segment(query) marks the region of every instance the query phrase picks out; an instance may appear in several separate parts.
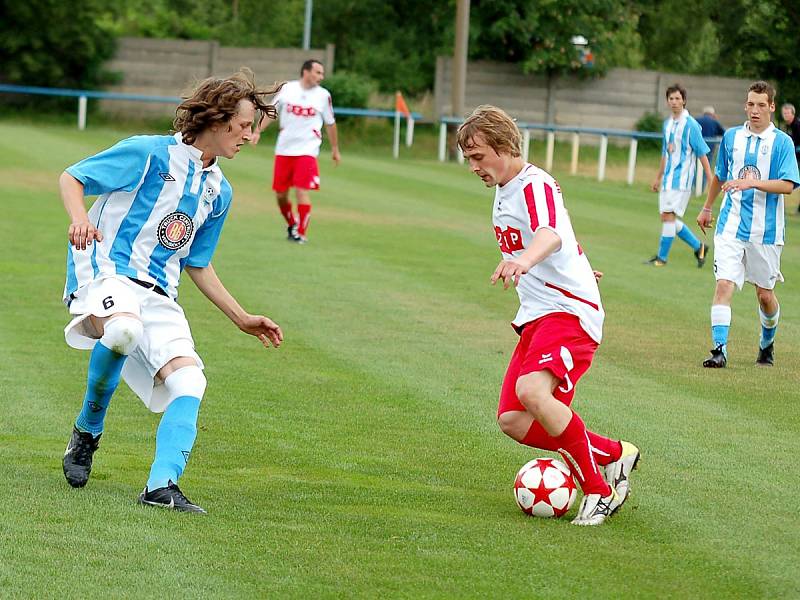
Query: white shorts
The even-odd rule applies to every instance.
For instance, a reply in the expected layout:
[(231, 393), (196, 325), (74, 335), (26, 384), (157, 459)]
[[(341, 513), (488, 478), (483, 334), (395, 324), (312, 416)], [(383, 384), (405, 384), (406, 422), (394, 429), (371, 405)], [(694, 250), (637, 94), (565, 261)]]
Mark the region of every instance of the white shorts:
[(675, 213), (677, 216), (682, 217), (688, 205), (691, 194), (691, 190), (661, 190), (659, 193), (659, 213)]
[(780, 271), (780, 258), (783, 245), (760, 244), (714, 235), (714, 272), (717, 280), (723, 279), (733, 281), (740, 290), (746, 281), (764, 289), (773, 289), (777, 282), (785, 281)]
[(88, 319), (90, 315), (105, 317), (115, 313), (124, 312), (137, 315), (143, 323), (143, 336), (141, 342), (128, 357), (122, 371), (122, 378), (150, 410), (157, 413), (165, 410), (170, 400), (163, 382), (156, 377), (157, 372), (174, 357), (193, 357), (202, 370), (203, 363), (196, 351), (189, 326), (182, 309), (176, 302), (149, 289), (143, 287), (122, 276), (111, 276), (95, 280), (76, 291), (69, 307), (70, 314), (76, 315), (64, 329), (66, 342), (72, 347), (78, 349), (92, 349), (100, 336)]

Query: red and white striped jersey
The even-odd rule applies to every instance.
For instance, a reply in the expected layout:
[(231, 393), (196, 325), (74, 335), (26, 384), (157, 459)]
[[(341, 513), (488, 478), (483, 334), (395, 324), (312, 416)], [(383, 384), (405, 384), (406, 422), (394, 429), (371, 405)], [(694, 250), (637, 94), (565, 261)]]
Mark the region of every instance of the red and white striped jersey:
[(319, 85), (309, 89), (304, 88), (298, 79), (285, 84), (273, 100), (278, 110), (280, 130), (276, 146), (276, 155), (291, 156), (318, 156), (322, 140), (322, 124), (331, 125), (335, 122), (330, 92)]
[(604, 313), (597, 284), (590, 263), (576, 240), (559, 185), (551, 175), (531, 164), (526, 164), (520, 173), (503, 186), (497, 186), (493, 210), (493, 221), (496, 237), (504, 259), (520, 256), (530, 245), (539, 228), (548, 228), (561, 238), (561, 248), (521, 277), (517, 289), (520, 301), (520, 308), (512, 324), (518, 328), (549, 313), (562, 312), (573, 314), (579, 318), (582, 327), (590, 337), (599, 343), (602, 337)]

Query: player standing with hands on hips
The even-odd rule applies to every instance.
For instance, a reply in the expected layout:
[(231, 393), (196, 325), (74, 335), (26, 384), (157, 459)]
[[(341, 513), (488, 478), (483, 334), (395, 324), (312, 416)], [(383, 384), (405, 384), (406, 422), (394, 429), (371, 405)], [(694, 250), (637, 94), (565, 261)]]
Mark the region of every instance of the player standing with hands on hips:
[(741, 289), (745, 281), (754, 284), (759, 307), (761, 333), (756, 364), (766, 366), (774, 365), (774, 341), (781, 310), (774, 289), (777, 282), (784, 280), (780, 270), (780, 258), (784, 240), (784, 194), (790, 194), (800, 183), (792, 139), (770, 122), (774, 109), (775, 89), (768, 82), (758, 81), (749, 86), (745, 108), (747, 120), (742, 126), (727, 129), (720, 146), (715, 173), (709, 185), (706, 201), (697, 218), (698, 225), (704, 230), (713, 223), (712, 208), (720, 191), (724, 192), (724, 200), (718, 217), (714, 240), (714, 267), (716, 286), (711, 309), (711, 333), (714, 347), (702, 366), (709, 368), (722, 368), (727, 366), (727, 344), (731, 318), (731, 301), (735, 288)]
[[(188, 322), (176, 299), (181, 272), (185, 270), (200, 291), (244, 332), (257, 337), (265, 347), (280, 345), (284, 337), (279, 326), (267, 317), (246, 312), (222, 284), (210, 263), (232, 200), (232, 189), (219, 167), (218, 157), (233, 158), (250, 138), (257, 109), (269, 114), (275, 111), (263, 98), (278, 90), (258, 90), (248, 69), (226, 79), (207, 78), (177, 109), (174, 136), (134, 136), (66, 169), (59, 180), (63, 203), (71, 219), (64, 300), (74, 318), (65, 328), (66, 343), (77, 349), (91, 349), (86, 395), (63, 460), (64, 475), (72, 487), (83, 487), (89, 480), (93, 454), (98, 448), (107, 409), (121, 376), (152, 412), (163, 412), (156, 436), (155, 457), (145, 489), (139, 497), (139, 503), (204, 514), (203, 508), (189, 501), (177, 485), (196, 438), (199, 408), (206, 386), (202, 361), (196, 352)], [(84, 205), (84, 195), (99, 195), (88, 214)]]
[(513, 281), (520, 299), (520, 308), (512, 324), (520, 338), (509, 365), (501, 388), (497, 419), (502, 432), (524, 445), (559, 453), (564, 458), (585, 494), (573, 523), (577, 525), (600, 525), (626, 501), (629, 491), (629, 476), (639, 460), (639, 450), (631, 443), (606, 438), (587, 429), (579, 415), (570, 408), (579, 378), (588, 370), (602, 336), (604, 313), (595, 274), (576, 239), (557, 182), (549, 174), (521, 158), (521, 135), (514, 121), (501, 109), (486, 105), (477, 108), (458, 129), (458, 143), (472, 171), (489, 187), (496, 187), (492, 214), (495, 233), (503, 258), (491, 277), (491, 283), (502, 281), (506, 289)]
[[(338, 166), (341, 158), (338, 146), (338, 136), (330, 93), (320, 85), (324, 78), (324, 66), (317, 60), (308, 60), (301, 66), (301, 78), (285, 84), (275, 99), (280, 126), (275, 152), (273, 179), (273, 186), (280, 211), (287, 223), (287, 240), (302, 244), (306, 243), (311, 210), (310, 190), (318, 190), (320, 186), (319, 169), (317, 159), (322, 141), (322, 125), (324, 124), (330, 140), (334, 164)], [(274, 116), (264, 115), (256, 127), (250, 143), (257, 144), (260, 138), (260, 133), (269, 126)], [(289, 193), (291, 187), (295, 188), (299, 215), (294, 215)]]

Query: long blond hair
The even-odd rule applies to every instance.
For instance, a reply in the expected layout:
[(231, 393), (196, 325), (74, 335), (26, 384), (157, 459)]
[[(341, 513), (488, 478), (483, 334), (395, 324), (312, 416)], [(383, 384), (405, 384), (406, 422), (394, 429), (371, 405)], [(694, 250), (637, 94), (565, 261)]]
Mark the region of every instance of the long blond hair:
[(516, 157), (521, 156), (521, 134), (515, 122), (506, 112), (499, 108), (491, 105), (480, 105), (471, 113), (458, 129), (457, 140), (459, 147), (463, 150), (475, 147), (474, 138), (477, 134), (481, 135), (485, 141), (498, 155), (504, 153)]

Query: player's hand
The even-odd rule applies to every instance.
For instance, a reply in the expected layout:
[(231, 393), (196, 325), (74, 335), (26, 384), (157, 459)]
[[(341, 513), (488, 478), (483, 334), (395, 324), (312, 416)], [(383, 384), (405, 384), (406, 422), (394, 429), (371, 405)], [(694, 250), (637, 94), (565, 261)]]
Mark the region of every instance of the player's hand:
[(596, 270), (593, 270), (593, 274), (596, 280), (596, 282), (599, 282), (602, 277), (603, 277), (604, 273)]
[(696, 221), (704, 235), (706, 234), (706, 228), (710, 227), (714, 220), (711, 210), (701, 209)]
[(733, 180), (729, 180), (722, 183), (721, 188), (723, 192), (730, 192), (743, 191), (755, 187), (755, 180), (747, 179), (737, 179)]
[(258, 338), (267, 349), (271, 346), (279, 347), (284, 338), (281, 329), (277, 324), (267, 317), (260, 315), (247, 315), (239, 326), (242, 331)]
[(69, 226), (68, 233), (69, 242), (78, 250), (84, 250), (91, 245), (93, 240), (100, 242), (103, 240), (103, 235), (89, 220), (73, 223)]
[(338, 166), (341, 160), (341, 156), (339, 150), (337, 149), (333, 149), (332, 152), (332, 159), (336, 167), (337, 166)]
[(662, 177), (657, 177), (652, 183), (650, 187), (651, 191), (656, 192), (658, 192), (660, 187)]
[(254, 146), (257, 145), (260, 139), (261, 133), (258, 129), (255, 129), (250, 136), (249, 141), (250, 144)]
[(502, 280), (504, 289), (508, 288), (513, 280), (514, 286), (518, 285), (520, 277), (528, 272), (529, 267), (521, 263), (514, 260), (502, 260), (499, 264), (489, 280), (493, 286), (498, 280)]

